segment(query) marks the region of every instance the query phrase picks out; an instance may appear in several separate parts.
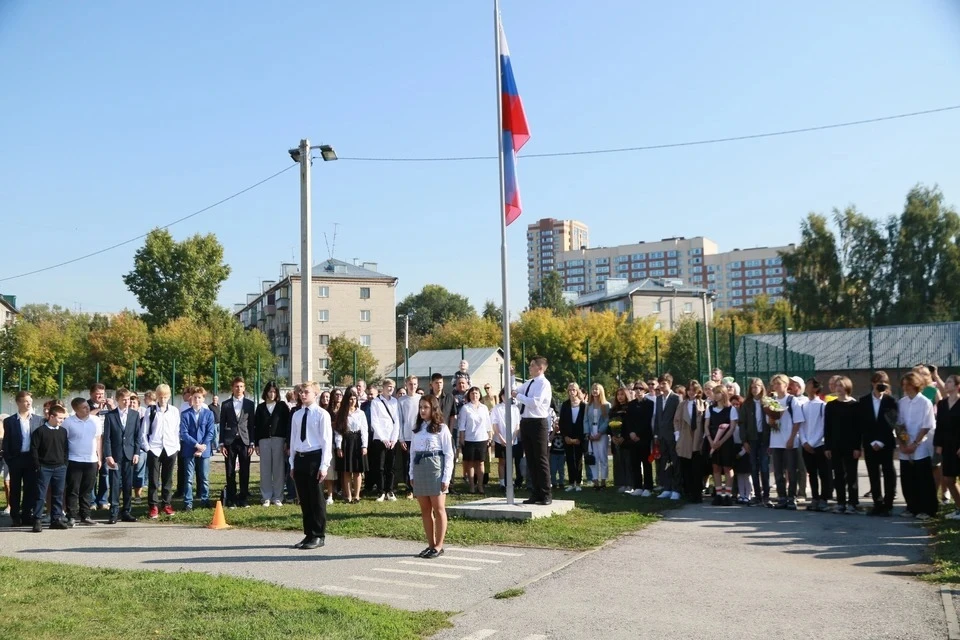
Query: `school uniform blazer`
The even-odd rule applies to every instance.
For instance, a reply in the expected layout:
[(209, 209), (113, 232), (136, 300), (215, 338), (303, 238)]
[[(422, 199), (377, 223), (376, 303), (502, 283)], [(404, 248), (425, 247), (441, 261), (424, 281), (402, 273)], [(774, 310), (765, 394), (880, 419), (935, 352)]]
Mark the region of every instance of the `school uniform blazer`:
[(568, 399), (561, 404), (559, 415), (559, 428), (562, 436), (572, 438), (580, 441), (580, 446), (584, 446), (585, 432), (584, 428), (585, 420), (585, 416), (587, 405), (581, 402), (578, 416), (576, 421), (573, 420), (572, 405)]
[(639, 441), (635, 443), (630, 439), (631, 446), (638, 446), (648, 451), (653, 438), (653, 431), (652, 424), (655, 407), (653, 401), (644, 398), (640, 400), (634, 399), (627, 406), (627, 411), (623, 423), (622, 434), (629, 439), (631, 433), (637, 434)]
[[(676, 412), (674, 424), (674, 430), (680, 433), (676, 448), (678, 456), (687, 459), (691, 459), (693, 454), (701, 451), (704, 434), (704, 417), (707, 410), (707, 403), (701, 399), (685, 399), (680, 404)], [(690, 408), (691, 403), (694, 407), (693, 416), (691, 421)]]
[(255, 405), (250, 399), (244, 398), (242, 402), (241, 415), (237, 415), (234, 408), (234, 401), (232, 396), (227, 400), (221, 403), (220, 444), (229, 447), (238, 437), (246, 446), (253, 446), (253, 441), (255, 418)]
[(261, 440), (273, 437), (279, 437), (289, 440), (291, 423), (291, 413), (286, 403), (277, 401), (272, 412), (268, 411), (265, 401), (256, 408), (255, 419), (254, 441), (259, 445)]
[(126, 424), (121, 424), (120, 409), (114, 409), (104, 414), (104, 429), (102, 439), (103, 454), (104, 458), (111, 457), (117, 462), (125, 460), (132, 461), (134, 455), (140, 455), (140, 448), (142, 437), (142, 422), (138, 411), (131, 409), (127, 409)]
[(898, 411), (897, 401), (889, 394), (885, 394), (881, 397), (878, 415), (874, 416), (872, 393), (859, 398), (859, 429), (861, 434), (863, 450), (873, 452), (870, 442), (879, 441), (884, 445), (883, 451), (889, 452), (894, 449), (895, 443), (893, 428), (886, 419), (885, 414), (889, 411)]
[[(4, 432), (2, 440), (2, 445), (3, 459), (8, 462), (20, 456), (23, 443), (18, 414), (14, 413), (13, 415), (5, 418), (3, 422)], [(43, 417), (31, 414), (30, 419), (30, 435), (43, 425)]]
[(769, 446), (771, 428), (766, 423), (766, 418), (762, 416), (761, 418), (764, 422), (764, 428), (762, 432), (757, 431), (757, 415), (756, 403), (753, 398), (748, 398), (743, 400), (741, 406), (738, 410), (738, 428), (740, 432), (741, 441), (746, 443), (758, 441), (761, 446)]
[(207, 445), (200, 457), (205, 458), (211, 457), (214, 444), (215, 428), (213, 412), (206, 408), (201, 408), (199, 415), (191, 408), (180, 413), (180, 425), (181, 457), (188, 458), (194, 457), (196, 444)]
[(658, 422), (656, 414), (656, 406), (657, 400), (653, 400), (654, 418), (657, 422), (654, 426), (654, 435), (666, 439), (673, 439), (674, 420), (680, 401), (679, 395), (672, 392), (662, 404), (662, 410)]

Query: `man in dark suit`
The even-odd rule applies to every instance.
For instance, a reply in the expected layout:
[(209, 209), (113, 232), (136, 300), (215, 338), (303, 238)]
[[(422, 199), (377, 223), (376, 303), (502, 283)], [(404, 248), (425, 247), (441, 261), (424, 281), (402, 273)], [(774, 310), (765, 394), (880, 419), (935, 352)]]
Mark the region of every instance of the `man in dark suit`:
[[(227, 481), (226, 494), (228, 507), (236, 506), (243, 507), (248, 506), (249, 488), (250, 459), (254, 451), (254, 418), (255, 406), (252, 401), (244, 397), (245, 381), (241, 376), (232, 381), (232, 397), (222, 404), (220, 430), (220, 451), (225, 459)], [(238, 492), (236, 478), (236, 467), (239, 459), (239, 478), (240, 486)]]
[(36, 503), (37, 474), (30, 449), (32, 433), (42, 426), (43, 418), (32, 413), (32, 396), (29, 391), (21, 390), (16, 395), (17, 413), (3, 420), (2, 456), (9, 470), (11, 526), (18, 527), (22, 525), (28, 526), (33, 523), (33, 514)]
[[(893, 462), (895, 447), (895, 439), (891, 422), (887, 416), (895, 416), (897, 409), (897, 403), (889, 392), (889, 377), (885, 371), (876, 371), (871, 378), (872, 392), (859, 399), (859, 426), (874, 506), (867, 514), (873, 516), (888, 516), (892, 510), (896, 492), (897, 477)], [(883, 475), (883, 483), (881, 484), (881, 471)]]
[[(119, 518), (126, 522), (136, 522), (130, 511), (134, 472), (141, 455), (142, 427), (139, 412), (130, 408), (130, 392), (126, 389), (120, 389), (115, 393), (116, 408), (104, 414), (104, 429), (102, 439), (103, 454), (109, 476), (110, 513), (108, 524), (116, 524)], [(120, 506), (120, 497), (122, 491), (122, 514)]]
[(679, 403), (679, 396), (672, 392), (673, 379), (671, 374), (665, 373), (659, 377), (658, 382), (660, 393), (655, 399), (654, 420), (654, 440), (659, 443), (660, 451), (660, 458), (656, 460), (658, 482), (662, 488), (662, 492), (659, 497), (680, 500), (683, 486), (676, 446), (677, 440), (674, 429), (674, 419)]

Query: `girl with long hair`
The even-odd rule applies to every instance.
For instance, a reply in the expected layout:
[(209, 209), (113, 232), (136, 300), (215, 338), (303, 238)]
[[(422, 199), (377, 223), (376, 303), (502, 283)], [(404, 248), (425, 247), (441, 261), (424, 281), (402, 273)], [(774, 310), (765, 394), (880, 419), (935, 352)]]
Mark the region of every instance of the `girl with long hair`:
[(359, 408), (357, 391), (349, 386), (336, 412), (333, 422), (334, 439), (336, 448), (336, 469), (341, 479), (343, 495), (347, 504), (359, 504), (362, 476), (367, 468), (367, 450), (369, 433), (365, 414)]
[(428, 546), (418, 554), (421, 558), (432, 559), (442, 555), (447, 526), (447, 516), (445, 508), (445, 495), (448, 490), (455, 463), (451, 434), (443, 419), (437, 396), (430, 395), (421, 397), (419, 404), (419, 419), (413, 431), (409, 474), (413, 482), (413, 492), (418, 501)]
[(593, 472), (595, 490), (602, 490), (606, 488), (608, 469), (609, 435), (609, 416), (611, 405), (607, 402), (603, 386), (595, 382), (591, 387), (589, 404), (587, 408), (587, 412), (585, 429), (589, 443), (587, 450), (595, 457), (594, 474)]

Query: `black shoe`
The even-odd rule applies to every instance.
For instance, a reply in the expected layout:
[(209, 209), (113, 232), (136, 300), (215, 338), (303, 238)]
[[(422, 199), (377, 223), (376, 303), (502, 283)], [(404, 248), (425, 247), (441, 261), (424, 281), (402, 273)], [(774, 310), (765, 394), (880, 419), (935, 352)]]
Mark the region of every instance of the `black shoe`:
[(111, 525), (115, 524), (118, 522), (118, 518), (115, 516), (111, 515), (106, 523), (106, 524)]
[(723, 496), (723, 506), (732, 506), (733, 503), (732, 498), (733, 497), (728, 494)]
[(203, 501), (201, 504), (202, 508), (206, 509), (210, 509), (211, 507), (211, 505), (209, 501)]
[(13, 527), (20, 527), (22, 526), (22, 522), (21, 518), (17, 517), (11, 517), (11, 522), (10, 526)]
[(68, 528), (72, 528), (76, 526), (76, 521), (72, 518), (66, 518), (65, 520), (65, 524), (66, 524)]
[(185, 496), (183, 491), (178, 491), (174, 493), (172, 497), (175, 499), (181, 499)]
[(534, 504), (538, 504), (538, 500), (537, 500), (533, 498), (529, 498), (523, 501), (522, 500), (522, 504), (529, 504), (527, 505)]
[(241, 508), (245, 508), (249, 507), (249, 504), (244, 500), (238, 500), (236, 506)]
[(304, 543), (299, 549), (306, 550), (310, 550), (318, 548), (323, 547), (325, 543), (324, 539), (320, 538), (313, 537)]
[(713, 506), (723, 506), (723, 502), (722, 498), (719, 494), (715, 494), (713, 498), (711, 504)]
[(417, 553), (417, 557), (422, 558), (426, 557), (429, 552), (434, 551), (432, 547), (427, 547), (418, 554)]
[(192, 512), (193, 510), (193, 506), (191, 505), (189, 506), (185, 506), (184, 509), (185, 512)]
[(796, 502), (792, 501), (788, 501), (786, 505), (786, 509), (789, 510), (795, 511), (797, 510), (797, 506)]
[(293, 544), (293, 548), (298, 549), (302, 548), (303, 545), (311, 540), (311, 536), (305, 536), (302, 540), (294, 545)]
[(42, 526), (40, 520), (35, 520), (32, 527), (32, 532), (35, 533), (40, 533), (42, 530)]
[(138, 519), (130, 514), (131, 513), (123, 513), (121, 516), (121, 520), (124, 522), (137, 522)]
[(890, 510), (885, 507), (880, 506), (876, 506), (868, 511), (866, 515), (874, 517), (889, 517), (891, 514)]
[(426, 559), (433, 559), (442, 556), (444, 553), (444, 549), (430, 549), (424, 557)]
[(538, 501), (534, 503), (539, 505), (544, 506), (552, 504), (552, 498), (546, 498), (548, 499)]
[(88, 526), (94, 526), (98, 524), (97, 522), (93, 520), (90, 516), (86, 516), (79, 521), (79, 525), (80, 524)]
[[(65, 530), (69, 528), (65, 521), (61, 519), (62, 520), (52, 520), (49, 528), (56, 530)], [(36, 531), (36, 523), (33, 530)]]

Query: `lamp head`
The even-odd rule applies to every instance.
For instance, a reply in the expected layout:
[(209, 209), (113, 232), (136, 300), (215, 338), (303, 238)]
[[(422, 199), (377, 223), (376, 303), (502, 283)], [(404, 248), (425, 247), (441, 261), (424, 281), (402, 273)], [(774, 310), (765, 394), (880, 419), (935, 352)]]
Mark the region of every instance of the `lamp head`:
[(334, 161), (338, 159), (336, 153), (334, 149), (331, 145), (320, 145), (319, 148), (323, 161)]

